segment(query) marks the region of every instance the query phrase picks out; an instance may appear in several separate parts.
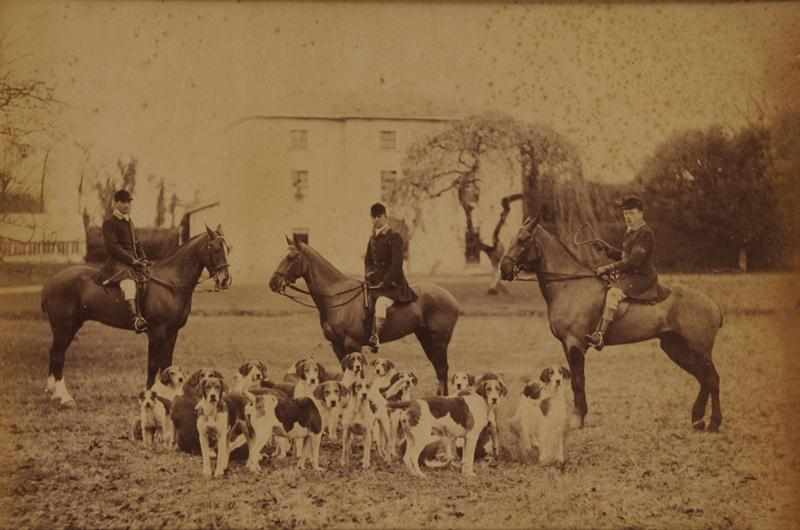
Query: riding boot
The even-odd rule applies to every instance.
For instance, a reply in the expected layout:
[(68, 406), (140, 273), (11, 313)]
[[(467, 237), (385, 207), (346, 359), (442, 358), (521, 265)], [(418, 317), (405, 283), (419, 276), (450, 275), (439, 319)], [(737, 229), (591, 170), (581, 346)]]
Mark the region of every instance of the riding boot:
[(138, 305), (135, 298), (127, 301), (132, 315), (133, 315), (133, 328), (136, 333), (142, 333), (147, 331), (148, 326), (147, 322), (141, 314)]
[(384, 320), (376, 316), (374, 319), (369, 340), (369, 345), (373, 353), (378, 353), (380, 345), (379, 334)]
[(597, 329), (593, 333), (585, 336), (589, 345), (593, 347), (598, 351), (602, 350), (604, 346), (604, 335), (608, 328), (612, 320), (604, 318), (600, 321)]

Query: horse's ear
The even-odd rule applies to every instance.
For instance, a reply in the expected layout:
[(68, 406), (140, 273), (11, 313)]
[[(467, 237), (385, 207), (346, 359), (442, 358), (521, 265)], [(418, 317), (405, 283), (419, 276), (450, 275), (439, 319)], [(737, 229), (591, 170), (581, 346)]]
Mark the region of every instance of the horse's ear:
[(207, 233), (210, 239), (215, 239), (216, 237), (216, 233), (210, 228), (206, 225), (205, 228), (206, 226)]
[(221, 224), (218, 224), (217, 228), (216, 229), (216, 233), (221, 236), (223, 235), (223, 232)]
[(285, 240), (286, 238), (287, 245), (292, 246), (294, 245), (293, 241), (286, 235), (285, 236)]

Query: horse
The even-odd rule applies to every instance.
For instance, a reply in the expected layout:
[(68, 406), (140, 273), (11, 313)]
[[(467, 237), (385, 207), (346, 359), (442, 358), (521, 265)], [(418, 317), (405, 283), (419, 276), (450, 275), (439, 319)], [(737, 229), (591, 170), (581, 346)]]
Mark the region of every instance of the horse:
[[(561, 343), (572, 373), (572, 387), (581, 428), (588, 411), (585, 387), (584, 363), (587, 346), (586, 335), (593, 331), (602, 311), (607, 284), (590, 267), (582, 263), (563, 242), (544, 228), (537, 219), (525, 219), (500, 265), (501, 277), (507, 281), (513, 281), (521, 270), (535, 272), (542, 295), (547, 305), (550, 330)], [(691, 423), (696, 430), (705, 430), (704, 418), (709, 396), (712, 402), (708, 431), (715, 432), (719, 430), (722, 420), (719, 391), (719, 376), (712, 358), (712, 351), (717, 333), (723, 323), (722, 311), (718, 304), (701, 292), (682, 286), (674, 286), (667, 299), (652, 305), (630, 302), (627, 310), (612, 323), (606, 333), (606, 345), (628, 344), (658, 338), (662, 349), (672, 361), (697, 379), (700, 389), (691, 411)], [(621, 305), (618, 315), (626, 309)]]
[[(322, 331), (340, 362), (349, 353), (359, 351), (368, 339), (364, 324), (366, 316), (364, 282), (351, 278), (341, 272), (314, 249), (301, 241), (292, 241), (286, 238), (290, 250), (279, 264), (268, 283), (272, 291), (293, 298), (285, 292), (287, 286), (310, 295), (319, 314)], [(387, 310), (387, 318), (380, 332), (379, 340), (383, 343), (394, 341), (412, 333), (416, 335), (427, 357), (432, 364), (438, 381), (437, 395), (447, 395), (448, 367), (448, 347), (460, 313), (459, 305), (453, 295), (441, 287), (428, 283), (411, 286), (419, 298), (414, 302), (403, 304), (394, 304)], [(293, 286), (294, 282), (302, 276), (309, 291), (304, 291)]]
[[(216, 231), (206, 227), (207, 231), (191, 239), (169, 256), (151, 266), (148, 284), (142, 298), (142, 313), (148, 321), (148, 353), (146, 389), (152, 386), (159, 371), (171, 365), (178, 332), (186, 323), (190, 312), (193, 293), (204, 268), (214, 278), (216, 290), (223, 290), (230, 287), (232, 281), (227, 258), (230, 249), (219, 226)], [(75, 265), (58, 272), (46, 281), (42, 289), (41, 306), (49, 321), (53, 337), (49, 355), (49, 369), (46, 391), (63, 406), (75, 406), (75, 402), (67, 389), (63, 374), (66, 350), (85, 321), (93, 320), (118, 329), (133, 330), (129, 309), (118, 286), (100, 286), (95, 279), (99, 269), (88, 265)]]

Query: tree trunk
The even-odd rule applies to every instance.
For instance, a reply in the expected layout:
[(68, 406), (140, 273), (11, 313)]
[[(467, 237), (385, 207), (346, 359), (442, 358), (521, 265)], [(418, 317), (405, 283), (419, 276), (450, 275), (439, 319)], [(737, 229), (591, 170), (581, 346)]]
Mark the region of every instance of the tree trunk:
[(747, 272), (748, 268), (748, 255), (746, 247), (740, 247), (739, 251), (738, 260), (738, 265), (741, 272)]

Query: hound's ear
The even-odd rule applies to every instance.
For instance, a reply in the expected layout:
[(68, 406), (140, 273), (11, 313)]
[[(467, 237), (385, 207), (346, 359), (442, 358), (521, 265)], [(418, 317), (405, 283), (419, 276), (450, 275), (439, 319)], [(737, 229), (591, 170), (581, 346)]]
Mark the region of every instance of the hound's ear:
[(340, 394), (343, 400), (349, 398), (350, 393), (347, 387), (346, 387), (340, 383), (337, 383), (339, 387)]
[(483, 381), (478, 384), (476, 391), (477, 394), (484, 398), (486, 398), (486, 385), (485, 381)]
[(409, 372), (411, 378), (413, 383), (415, 386), (418, 385), (418, 379), (414, 372)]
[(567, 379), (571, 379), (571, 373), (569, 369), (563, 366), (562, 366), (558, 368), (563, 378)]
[(239, 367), (238, 371), (240, 375), (244, 376), (248, 375), (252, 368), (250, 362), (245, 362)]
[(321, 384), (316, 386), (316, 387), (313, 391), (313, 395), (317, 400), (322, 401), (324, 398), (324, 393), (323, 384), (322, 386)]
[(140, 391), (138, 395), (137, 396), (138, 400), (143, 401), (145, 397), (145, 391)]
[(552, 368), (548, 367), (548, 368), (543, 369), (540, 376), (540, 380), (545, 383), (549, 383), (553, 374), (553, 372)]
[(213, 240), (214, 239), (217, 237), (217, 234), (206, 225), (207, 235), (208, 233), (209, 238)]
[(472, 374), (468, 374), (468, 383), (470, 386), (474, 386), (475, 384), (475, 378)]
[(395, 366), (394, 364), (391, 360), (387, 360), (386, 362), (387, 370), (391, 370), (396, 367)]

